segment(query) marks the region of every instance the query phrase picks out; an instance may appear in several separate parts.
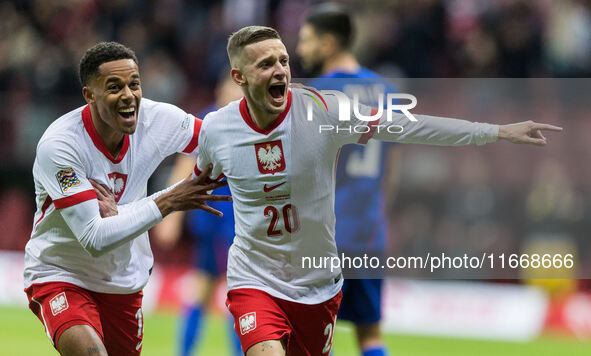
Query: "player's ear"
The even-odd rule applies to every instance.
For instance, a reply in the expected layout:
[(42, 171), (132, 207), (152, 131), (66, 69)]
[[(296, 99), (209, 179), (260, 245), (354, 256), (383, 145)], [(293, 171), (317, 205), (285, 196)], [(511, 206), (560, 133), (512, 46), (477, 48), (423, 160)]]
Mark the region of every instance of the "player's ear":
[(236, 67), (232, 68), (230, 72), (232, 80), (237, 84), (240, 86), (243, 86), (247, 84), (245, 76), (243, 74), (239, 68), (234, 68)]
[(94, 102), (94, 94), (93, 94), (91, 89), (87, 86), (84, 86), (82, 89), (82, 94), (87, 103), (90, 104)]
[(337, 52), (338, 46), (337, 40), (336, 37), (330, 34), (323, 34), (321, 37), (321, 43), (320, 50), (324, 53), (325, 57), (331, 56), (335, 53)]

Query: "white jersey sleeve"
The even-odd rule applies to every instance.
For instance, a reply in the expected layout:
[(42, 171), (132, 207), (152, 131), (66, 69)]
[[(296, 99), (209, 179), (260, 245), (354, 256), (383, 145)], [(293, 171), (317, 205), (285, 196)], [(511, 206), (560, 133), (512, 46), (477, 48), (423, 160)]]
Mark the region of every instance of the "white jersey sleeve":
[(82, 165), (74, 152), (76, 147), (62, 143), (58, 139), (43, 141), (38, 148), (39, 179), (46, 188), (56, 207), (60, 212), (68, 226), (83, 247), (94, 257), (99, 256), (125, 243), (146, 231), (160, 221), (162, 217), (158, 208), (152, 200), (146, 201), (127, 214), (105, 218), (101, 218), (94, 189), (87, 178)]
[(149, 202), (154, 200), (160, 196), (172, 190), (177, 186), (185, 181), (182, 180), (168, 187), (154, 193), (149, 196), (134, 202), (129, 203), (117, 206), (119, 214), (128, 214), (129, 212), (133, 212), (137, 209)]
[(210, 174), (210, 180), (221, 180), (224, 176), (222, 172), (222, 166), (216, 161), (214, 156), (215, 152), (208, 143), (207, 134), (208, 136), (208, 130), (205, 128), (210, 120), (207, 120), (208, 116), (206, 116), (203, 121), (203, 129), (200, 133), (198, 143), (199, 143), (197, 153), (198, 151), (197, 161), (196, 166), (194, 172), (194, 177), (202, 172), (209, 164), (213, 164), (213, 168)]
[(201, 120), (171, 104), (163, 103), (158, 103), (154, 107), (153, 113), (154, 117), (149, 124), (151, 126), (148, 131), (148, 136), (156, 146), (162, 157), (168, 156), (174, 153), (191, 153), (197, 148), (199, 134), (201, 126)]
[[(352, 99), (348, 99), (349, 107), (345, 105), (339, 105), (339, 97), (346, 98), (345, 94), (337, 91), (323, 91), (320, 96), (326, 106), (326, 111), (321, 117), (320, 125), (326, 125), (334, 134), (330, 136), (337, 146), (353, 143), (364, 144), (371, 138), (390, 142), (413, 143), (447, 146), (456, 146), (474, 144), (479, 145), (494, 142), (498, 139), (498, 125), (425, 115), (414, 114), (415, 121), (410, 120), (406, 115), (396, 112), (391, 112), (391, 120), (389, 120), (387, 111), (383, 109), (380, 117), (377, 109), (360, 104), (355, 106)], [(361, 120), (356, 116), (362, 116), (367, 120)], [(344, 117), (349, 120), (339, 120)]]
[(162, 215), (153, 200), (149, 199), (140, 204), (136, 204), (133, 210), (129, 209), (124, 213), (105, 218), (101, 218), (97, 204), (93, 201), (86, 201), (70, 207), (65, 208), (60, 211), (65, 221), (81, 244), (93, 257), (98, 257), (120, 246), (141, 235), (162, 220)]
[(359, 143), (366, 143), (369, 138), (373, 138), (384, 141), (408, 143), (414, 143), (447, 146), (458, 146), (474, 144), (481, 145), (497, 141), (498, 137), (499, 126), (491, 124), (474, 122), (463, 120), (425, 115), (414, 115), (417, 121), (412, 121), (403, 114), (393, 113), (392, 121), (387, 121), (387, 117), (382, 117), (378, 124), (369, 125), (371, 130), (365, 142)]
[[(355, 118), (353, 108), (339, 105), (339, 99), (347, 96), (343, 93), (335, 90), (325, 91), (321, 94), (314, 90), (310, 90), (315, 96), (315, 97), (306, 93), (306, 95), (315, 101), (320, 100), (317, 107), (314, 107), (314, 121), (318, 116), (320, 119), (318, 126), (319, 130), (328, 129), (337, 134), (326, 134), (332, 142), (338, 147), (345, 145), (345, 144), (358, 143), (361, 134), (352, 129), (352, 125), (357, 125), (361, 123), (363, 127), (367, 122), (360, 122)], [(363, 112), (366, 113), (367, 109), (372, 110), (363, 106)], [(308, 102), (307, 105), (310, 106), (313, 102)], [(342, 118), (348, 118), (348, 120), (339, 120)], [(325, 94), (330, 91), (333, 94)]]
[(75, 143), (66, 142), (60, 137), (42, 141), (37, 148), (37, 160), (38, 166), (37, 177), (58, 209), (68, 207), (87, 200), (96, 199), (96, 193), (87, 178), (87, 174), (84, 168), (84, 163), (78, 154), (79, 150)]

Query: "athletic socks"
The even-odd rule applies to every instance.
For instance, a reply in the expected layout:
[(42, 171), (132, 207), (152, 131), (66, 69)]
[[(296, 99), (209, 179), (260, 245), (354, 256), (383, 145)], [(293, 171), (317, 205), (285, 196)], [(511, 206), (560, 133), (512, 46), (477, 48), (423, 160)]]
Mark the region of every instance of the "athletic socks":
[[(200, 305), (193, 305), (185, 308), (181, 324), (180, 337), (181, 335), (180, 346), (180, 356), (190, 356), (198, 343), (202, 330), (202, 321), (204, 317), (203, 313), (205, 312)], [(242, 356), (243, 354), (239, 338), (234, 329), (232, 315), (228, 319), (229, 333), (228, 337), (229, 343), (229, 347), (233, 355), (238, 356)]]
[(192, 305), (185, 308), (180, 332), (181, 338), (181, 345), (180, 355), (185, 356), (191, 355), (192, 349), (197, 342), (201, 331), (201, 323), (203, 311), (200, 305)]

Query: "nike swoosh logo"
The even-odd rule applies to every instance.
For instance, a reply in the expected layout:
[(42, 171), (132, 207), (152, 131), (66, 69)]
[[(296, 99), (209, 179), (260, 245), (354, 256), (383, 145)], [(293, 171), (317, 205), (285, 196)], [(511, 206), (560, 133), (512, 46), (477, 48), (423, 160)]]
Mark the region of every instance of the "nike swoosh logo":
[(268, 187), (265, 183), (263, 189), (266, 193), (270, 192), (286, 183), (287, 182), (283, 182), (275, 185), (269, 186)]

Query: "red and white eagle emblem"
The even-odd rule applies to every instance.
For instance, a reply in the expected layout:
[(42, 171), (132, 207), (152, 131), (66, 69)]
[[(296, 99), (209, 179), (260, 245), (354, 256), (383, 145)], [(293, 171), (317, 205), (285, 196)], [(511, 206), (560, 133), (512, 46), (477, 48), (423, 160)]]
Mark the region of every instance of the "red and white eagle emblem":
[(257, 162), (259, 170), (262, 174), (273, 174), (285, 170), (285, 159), (283, 154), (283, 150), (281, 140), (277, 140), (275, 141), (265, 142), (263, 143), (255, 144), (255, 153), (257, 158)]
[(116, 172), (108, 174), (109, 180), (109, 185), (113, 194), (117, 203), (119, 201), (125, 189), (128, 175)]

